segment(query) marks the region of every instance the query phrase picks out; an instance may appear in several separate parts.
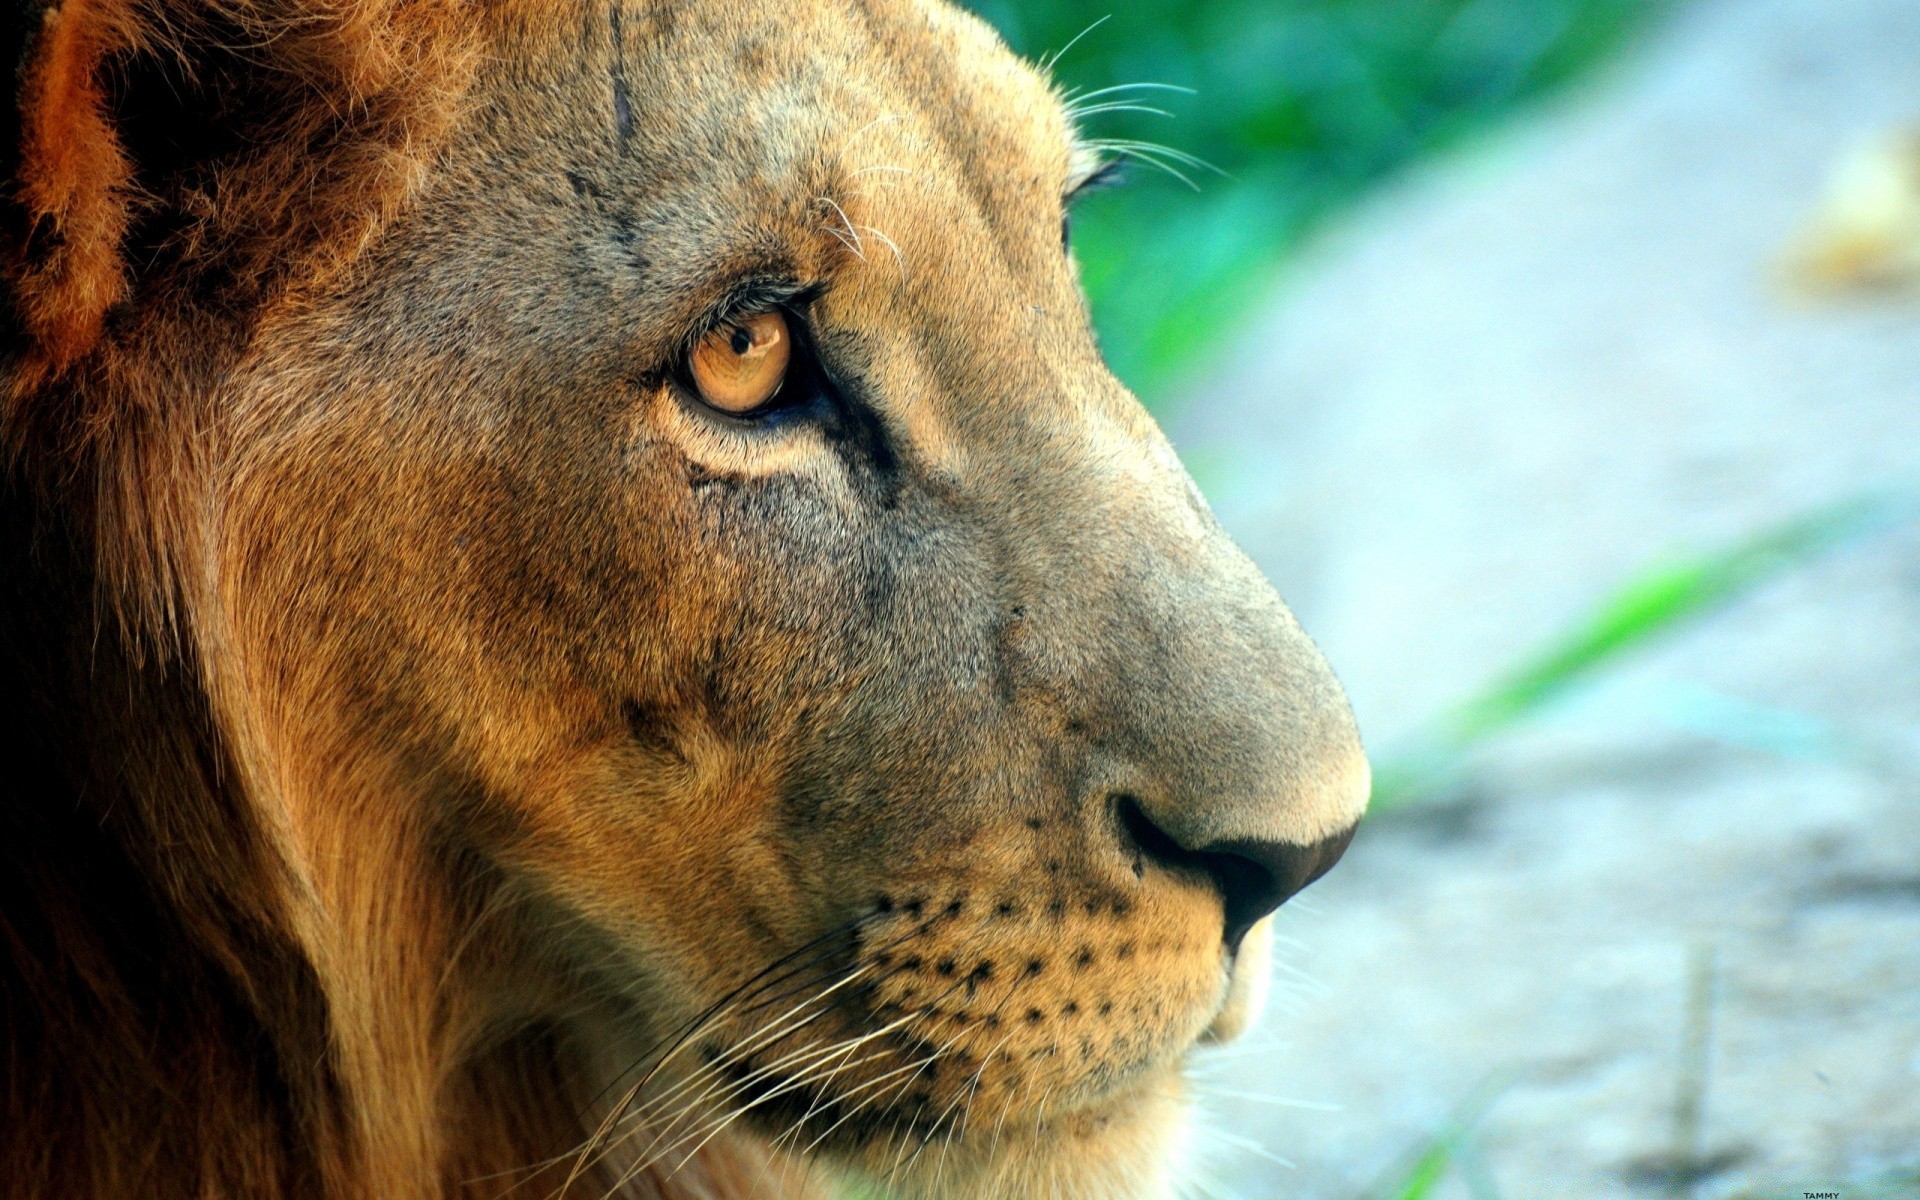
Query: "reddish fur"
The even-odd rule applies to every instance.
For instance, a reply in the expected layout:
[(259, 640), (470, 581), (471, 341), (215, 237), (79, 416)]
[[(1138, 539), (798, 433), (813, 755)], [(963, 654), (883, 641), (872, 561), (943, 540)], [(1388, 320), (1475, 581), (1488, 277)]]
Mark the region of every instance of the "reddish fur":
[(105, 311), (124, 296), (124, 268), (118, 252), (130, 218), (132, 168), (107, 117), (98, 72), (109, 55), (123, 47), (132, 23), (124, 2), (90, 0), (47, 11), (38, 38), (37, 55), (26, 73), (21, 92), (22, 134), (18, 197), (31, 223), (43, 223), (41, 254), (27, 259), (16, 283), (19, 310), (51, 370), (63, 369), (91, 347), (100, 335)]
[[(10, 370), (7, 425), (48, 420), (32, 406), (99, 344), (117, 306), (131, 300), (160, 302), (195, 289), (217, 287), (227, 316), (255, 320), (265, 298), (323, 284), (348, 265), (402, 205), (454, 116), (471, 62), (462, 7), (451, 0), (372, 0), (357, 3), (251, 0), (180, 5), (154, 0), (66, 0), (43, 7), (38, 29), (28, 30), (13, 199), (19, 211), (6, 236), (11, 302), (27, 346)], [(249, 151), (188, 163), (146, 163), (108, 118), (112, 80), (143, 71), (168, 72), (187, 87), (240, 84), (226, 111), (198, 114), (183, 106), (178, 119), (216, 121), (245, 138)], [(128, 263), (130, 234), (152, 235), (136, 282)], [(107, 413), (90, 413), (89, 434), (113, 423)], [(216, 63), (202, 52), (209, 44), (233, 50)]]

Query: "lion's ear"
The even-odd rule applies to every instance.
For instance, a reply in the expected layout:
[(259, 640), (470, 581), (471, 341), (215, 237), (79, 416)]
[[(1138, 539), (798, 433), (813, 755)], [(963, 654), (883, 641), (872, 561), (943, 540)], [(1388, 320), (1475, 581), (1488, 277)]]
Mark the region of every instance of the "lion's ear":
[(349, 260), (407, 195), (453, 116), (471, 55), (472, 17), (462, 0), (0, 0), (26, 9), (0, 37), (17, 68), (17, 112), (1, 164), (10, 178), (2, 239), (16, 338), (38, 377), (61, 371), (89, 353), (127, 309), (186, 304), (228, 316), (256, 311), (262, 292), (324, 264)]
[(8, 229), (9, 273), (15, 314), (29, 345), (57, 371), (97, 341), (106, 311), (123, 298), (127, 288), (123, 246), (135, 201), (134, 168), (117, 129), (106, 81), (108, 67), (137, 46), (138, 23), (123, 0), (68, 0), (27, 12), (17, 27), (18, 115), (12, 154), (15, 229)]

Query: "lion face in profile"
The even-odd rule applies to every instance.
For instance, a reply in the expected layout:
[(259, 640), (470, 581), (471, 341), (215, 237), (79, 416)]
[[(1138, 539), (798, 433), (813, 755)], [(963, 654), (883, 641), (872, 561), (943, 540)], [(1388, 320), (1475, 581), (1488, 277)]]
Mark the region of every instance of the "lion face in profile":
[[(215, 370), (174, 368), (142, 396), (192, 392), (192, 436), (157, 418), (121, 441), (174, 447), (146, 524), (90, 510), (89, 521), (138, 527), (174, 582), (168, 610), (273, 880), (273, 912), (323, 1003), (333, 1123), (319, 1176), (381, 1180), (378, 1195), (435, 1195), (538, 1179), (529, 1195), (740, 1178), (743, 1194), (797, 1193), (837, 1174), (924, 1197), (1155, 1197), (1168, 1193), (1184, 1122), (1180, 1065), (1197, 1042), (1235, 1034), (1259, 1002), (1268, 913), (1337, 859), (1366, 801), (1367, 770), (1341, 689), (1269, 585), (1224, 535), (1152, 420), (1103, 365), (1062, 233), (1066, 204), (1103, 164), (1080, 143), (1055, 89), (974, 18), (923, 0), (771, 6), (618, 0), (478, 6), (433, 25), (452, 97), (377, 226), (318, 234), (243, 313), (222, 294), (145, 285), (135, 258), (93, 344), (16, 386), (16, 395), (115, 395), (167, 339), (238, 330)], [(210, 139), (209, 204), (248, 184), (245, 139)], [(313, 175), (354, 205), (351, 171), (333, 164)], [(118, 131), (136, 172), (159, 159)], [(175, 237), (172, 263), (215, 252)]]

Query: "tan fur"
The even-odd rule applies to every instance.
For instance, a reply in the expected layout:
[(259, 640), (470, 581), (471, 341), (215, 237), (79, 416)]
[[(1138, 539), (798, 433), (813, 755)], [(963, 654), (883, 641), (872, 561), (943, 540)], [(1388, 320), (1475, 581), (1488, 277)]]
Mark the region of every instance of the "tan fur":
[[(1238, 941), (1233, 873), (1270, 846), (1339, 846), (1365, 803), (1366, 767), (1339, 687), (1273, 592), (1221, 533), (1155, 426), (1102, 366), (1060, 235), (1063, 196), (1090, 165), (1054, 92), (976, 20), (933, 2), (294, 0), (54, 0), (8, 37), (21, 65), (5, 227), (7, 315), (1, 736), (16, 771), (0, 797), (0, 986), (9, 1091), (0, 1100), (0, 1193), (24, 1196), (811, 1196), (851, 1178), (926, 1197), (1161, 1197), (1173, 1186), (1185, 1133), (1180, 1062), (1202, 1036), (1232, 1037), (1258, 1009), (1265, 925)], [(676, 366), (700, 331), (736, 303), (783, 304), (804, 336), (792, 410), (771, 423), (734, 423), (700, 407)]]

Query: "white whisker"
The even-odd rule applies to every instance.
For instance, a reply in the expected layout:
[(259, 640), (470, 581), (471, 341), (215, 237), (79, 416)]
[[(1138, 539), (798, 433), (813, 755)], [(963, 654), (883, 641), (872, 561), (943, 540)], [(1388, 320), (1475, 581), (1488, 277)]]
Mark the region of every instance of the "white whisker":
[(1272, 1152), (1257, 1141), (1216, 1128), (1208, 1131), (1209, 1135), (1286, 1169), (1293, 1170), (1298, 1168), (1298, 1164)]
[(1044, 57), (1038, 65), (1039, 72), (1043, 75), (1050, 74), (1053, 68), (1077, 43), (1110, 18), (1111, 14), (1101, 16), (1077, 34), (1058, 50)]
[[(820, 202), (831, 208), (843, 224), (852, 240), (848, 242), (846, 237), (841, 238), (843, 244), (848, 244), (857, 257), (864, 261), (866, 256), (859, 234), (853, 223), (839, 204), (830, 197), (820, 197)], [(839, 237), (839, 232), (828, 226), (828, 231)]]
[(904, 256), (900, 248), (894, 240), (878, 228), (870, 225), (863, 225), (859, 227), (869, 233), (891, 251), (896, 261), (896, 267), (903, 279), (905, 276), (905, 267)]
[(685, 1092), (706, 1074), (720, 1075), (724, 1069), (824, 1015), (824, 1011), (812, 1015), (797, 1024), (785, 1024), (812, 1005), (818, 1004), (841, 988), (855, 981), (871, 968), (861, 967), (823, 990), (812, 994), (733, 1046), (726, 1054), (703, 1066), (661, 1095), (650, 1099), (645, 1105), (628, 1113), (622, 1120), (637, 1120)]
[[(716, 1136), (748, 1111), (782, 1095), (831, 1077), (840, 1072), (885, 1057), (884, 1051), (852, 1063), (836, 1067), (822, 1076), (810, 1077), (803, 1074), (773, 1089), (734, 1111), (716, 1124), (684, 1155), (674, 1170), (675, 1174)], [(687, 1138), (663, 1150), (650, 1161), (657, 1162)]]
[[(574, 1164), (561, 1188), (561, 1194), (585, 1171), (605, 1157), (617, 1145), (629, 1139), (624, 1135), (603, 1149), (597, 1149), (615, 1125), (632, 1118), (628, 1109), (637, 1095), (681, 1050), (694, 1043), (702, 1031), (723, 1020), (741, 1005), (754, 997), (755, 991), (738, 996), (698, 1017), (678, 1035), (673, 1046), (622, 1095), (619, 1101), (610, 1107), (606, 1117), (596, 1129), (577, 1149), (534, 1166), (534, 1170), (544, 1169), (569, 1157), (574, 1158)], [(777, 986), (784, 982), (780, 975), (760, 987)], [(857, 976), (856, 972), (833, 986), (837, 987)]]
[(1166, 110), (1150, 106), (1122, 101), (1097, 104), (1084, 107), (1068, 107), (1067, 114), (1076, 121), (1095, 115), (1116, 112), (1135, 112), (1163, 117), (1171, 118), (1172, 114)]
[(841, 141), (842, 145), (852, 142), (869, 130), (888, 122), (902, 119), (900, 114), (889, 112), (875, 118), (845, 136)]
[(1342, 1112), (1346, 1109), (1340, 1104), (1273, 1096), (1209, 1087), (1206, 1091), (1207, 1096), (1266, 1104), (1282, 1107), (1324, 1112)]
[(1190, 87), (1154, 82), (1137, 82), (1109, 86), (1085, 93), (1071, 92), (1066, 93), (1064, 98), (1069, 105), (1078, 104), (1104, 96), (1140, 90), (1154, 90), (1165, 91), (1188, 95), (1197, 95), (1196, 90)]

